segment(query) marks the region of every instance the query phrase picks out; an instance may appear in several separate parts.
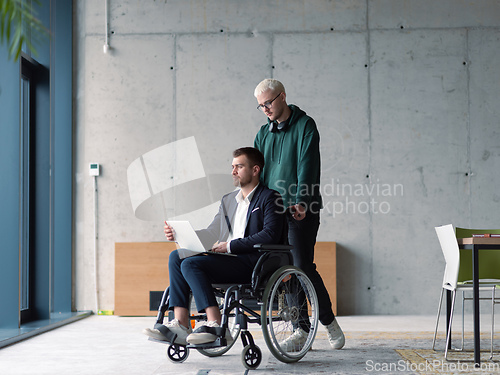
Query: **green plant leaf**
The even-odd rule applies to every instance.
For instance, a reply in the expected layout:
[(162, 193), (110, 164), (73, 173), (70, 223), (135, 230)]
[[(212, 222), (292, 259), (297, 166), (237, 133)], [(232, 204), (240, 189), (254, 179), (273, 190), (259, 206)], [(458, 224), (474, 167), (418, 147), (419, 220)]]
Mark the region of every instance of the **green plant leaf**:
[(32, 53), (36, 56), (36, 51), (34, 46), (34, 42), (38, 42), (50, 35), (48, 31), (37, 17), (32, 7), (32, 3), (40, 5), (40, 0), (29, 1), (25, 0), (0, 0), (0, 44), (7, 44), (9, 59), (18, 60), (24, 46)]

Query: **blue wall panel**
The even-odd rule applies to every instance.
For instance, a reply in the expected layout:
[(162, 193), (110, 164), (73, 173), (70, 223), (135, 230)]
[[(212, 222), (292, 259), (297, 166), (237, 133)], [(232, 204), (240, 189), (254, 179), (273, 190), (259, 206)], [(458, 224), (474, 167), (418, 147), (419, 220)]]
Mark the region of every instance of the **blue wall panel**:
[(53, 129), (53, 142), (54, 146), (53, 163), (55, 173), (53, 177), (54, 188), (53, 193), (53, 240), (53, 289), (54, 293), (53, 308), (54, 312), (71, 311), (72, 297), (72, 179), (72, 137), (73, 133), (72, 116), (72, 1), (53, 1), (58, 5), (52, 7), (52, 26), (55, 31), (55, 36), (52, 41), (53, 45), (53, 74), (51, 78), (53, 113), (52, 125)]
[[(49, 28), (52, 36), (36, 46), (38, 54), (34, 57), (41, 66), (37, 72), (35, 102), (36, 109), (34, 114), (36, 123), (35, 140), (35, 224), (32, 232), (34, 280), (33, 293), (37, 319), (50, 319), (53, 312), (72, 312), (72, 145), (73, 141), (72, 110), (72, 1), (42, 0), (35, 14)], [(7, 48), (0, 45), (0, 159), (3, 165), (0, 186), (1, 207), (0, 212), (0, 295), (0, 329), (19, 327), (19, 249), (20, 153), (20, 63), (8, 60)]]
[(6, 48), (3, 44), (0, 48), (0, 158), (3, 168), (3, 172), (0, 177), (0, 197), (1, 201), (0, 218), (0, 299), (2, 307), (0, 309), (0, 327), (17, 327), (19, 319), (19, 292), (18, 288), (19, 280), (19, 190), (20, 134), (19, 130), (20, 114), (19, 100), (20, 96), (20, 85), (19, 64), (8, 60)]

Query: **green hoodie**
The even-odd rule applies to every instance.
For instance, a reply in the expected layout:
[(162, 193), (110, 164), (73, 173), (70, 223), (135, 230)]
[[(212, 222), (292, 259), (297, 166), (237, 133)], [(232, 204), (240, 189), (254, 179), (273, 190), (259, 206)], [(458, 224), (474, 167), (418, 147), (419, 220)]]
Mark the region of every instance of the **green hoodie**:
[(274, 132), (269, 131), (270, 121), (261, 127), (254, 140), (254, 146), (264, 154), (265, 164), (260, 180), (270, 188), (276, 190), (281, 194), (286, 207), (300, 203), (304, 205), (310, 211), (318, 213), (322, 206), (322, 201), (320, 193), (320, 167), (319, 134), (314, 120), (298, 107), (294, 105), (288, 105), (292, 112), (285, 130)]

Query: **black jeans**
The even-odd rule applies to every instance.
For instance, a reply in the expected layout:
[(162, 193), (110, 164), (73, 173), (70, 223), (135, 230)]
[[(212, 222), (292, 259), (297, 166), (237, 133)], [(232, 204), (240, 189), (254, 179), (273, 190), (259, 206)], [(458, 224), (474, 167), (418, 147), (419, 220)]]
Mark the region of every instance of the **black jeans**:
[(316, 238), (320, 222), (319, 213), (307, 212), (305, 218), (300, 221), (295, 220), (291, 215), (287, 215), (288, 226), (289, 228), (288, 236), (289, 242), (293, 247), (292, 252), (294, 261), (294, 265), (298, 267), (304, 271), (313, 284), (317, 294), (319, 306), (319, 320), (324, 325), (328, 325), (333, 321), (335, 317), (332, 309), (330, 297), (321, 277), (317, 271), (314, 261), (314, 247), (316, 242)]

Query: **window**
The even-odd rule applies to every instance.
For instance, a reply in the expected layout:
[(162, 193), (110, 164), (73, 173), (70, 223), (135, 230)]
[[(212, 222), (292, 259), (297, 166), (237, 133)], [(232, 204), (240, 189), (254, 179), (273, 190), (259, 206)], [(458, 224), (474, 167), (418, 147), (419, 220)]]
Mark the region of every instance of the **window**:
[(34, 165), (34, 144), (33, 140), (34, 134), (34, 127), (33, 104), (35, 103), (34, 96), (34, 79), (35, 65), (22, 56), (21, 60), (20, 101), (21, 108), (20, 113), (21, 118), (20, 125), (20, 155), (19, 172), (20, 180), (19, 184), (20, 188), (19, 217), (20, 217), (19, 228), (19, 238), (20, 280), (19, 284), (20, 306), (20, 324), (26, 323), (34, 318), (34, 312), (32, 300), (33, 289), (31, 286), (33, 270), (31, 266), (32, 255), (33, 249), (32, 245), (33, 201), (35, 186), (33, 177)]

